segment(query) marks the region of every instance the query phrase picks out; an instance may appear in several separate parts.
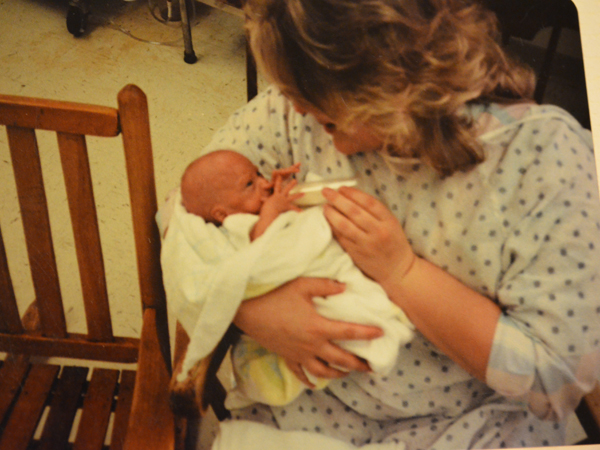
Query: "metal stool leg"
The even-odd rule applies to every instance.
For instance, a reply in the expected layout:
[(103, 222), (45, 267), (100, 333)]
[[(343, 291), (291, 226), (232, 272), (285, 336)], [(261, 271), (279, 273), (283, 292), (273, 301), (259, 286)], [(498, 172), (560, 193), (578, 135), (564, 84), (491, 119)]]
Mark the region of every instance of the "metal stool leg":
[(184, 43), (185, 50), (184, 51), (184, 61), (189, 64), (195, 63), (198, 59), (195, 53), (193, 48), (191, 32), (190, 15), (189, 0), (179, 0), (181, 16), (181, 20)]

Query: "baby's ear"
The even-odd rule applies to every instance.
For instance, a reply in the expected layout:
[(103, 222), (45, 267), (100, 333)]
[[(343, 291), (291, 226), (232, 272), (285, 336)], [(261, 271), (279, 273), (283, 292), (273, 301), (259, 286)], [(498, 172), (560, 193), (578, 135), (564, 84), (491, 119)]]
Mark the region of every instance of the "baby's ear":
[(219, 224), (223, 224), (222, 223), (228, 215), (226, 210), (223, 206), (219, 205), (215, 205), (211, 210), (211, 217), (213, 221)]

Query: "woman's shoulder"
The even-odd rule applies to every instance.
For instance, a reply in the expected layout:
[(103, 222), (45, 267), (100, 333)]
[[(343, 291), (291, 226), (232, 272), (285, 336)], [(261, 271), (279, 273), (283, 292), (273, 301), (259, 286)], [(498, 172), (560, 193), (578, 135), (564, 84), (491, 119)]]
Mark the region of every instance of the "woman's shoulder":
[[(567, 181), (583, 177), (595, 180), (595, 161), (590, 131), (585, 129), (564, 109), (551, 105), (539, 105), (532, 103), (521, 103), (508, 105), (489, 104), (482, 108), (476, 122), (480, 133), (478, 137), (485, 151), (485, 160), (478, 168), (479, 175), (503, 185), (507, 193), (509, 184), (515, 188), (526, 185), (538, 189), (561, 189)], [(535, 180), (544, 180), (550, 184), (539, 183)]]
[(484, 142), (493, 140), (500, 135), (512, 132), (519, 132), (521, 136), (525, 134), (530, 134), (533, 141), (537, 137), (546, 138), (558, 130), (566, 130), (579, 136), (591, 148), (592, 144), (590, 131), (583, 128), (571, 114), (559, 106), (547, 104), (539, 105), (533, 102), (514, 102), (516, 103), (504, 104), (494, 103), (473, 105), (470, 111), (475, 124), (476, 132), (480, 140)]

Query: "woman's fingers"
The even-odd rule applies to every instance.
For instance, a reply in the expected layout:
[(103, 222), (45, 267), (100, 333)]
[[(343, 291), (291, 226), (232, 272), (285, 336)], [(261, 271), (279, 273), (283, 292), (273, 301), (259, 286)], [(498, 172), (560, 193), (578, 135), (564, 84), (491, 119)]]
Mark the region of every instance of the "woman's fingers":
[(325, 379), (331, 379), (342, 378), (348, 375), (348, 372), (335, 369), (331, 367), (325, 362), (316, 357), (315, 359), (304, 364), (305, 366), (290, 360), (284, 359), (285, 362), (288, 367), (302, 383), (312, 389), (316, 387), (314, 383), (307, 377), (307, 372), (314, 377)]
[(324, 349), (320, 354), (319, 360), (325, 363), (327, 369), (331, 369), (329, 373), (334, 374), (336, 378), (342, 377), (346, 375), (351, 371), (367, 372), (370, 371), (370, 367), (365, 361), (346, 351), (334, 344), (330, 344), (332, 345)]
[(348, 322), (335, 321), (324, 318), (326, 330), (323, 331), (327, 333), (329, 339), (337, 341), (344, 340), (371, 340), (382, 336), (383, 332), (381, 329), (373, 326), (348, 323)]
[(299, 363), (294, 362), (284, 358), (284, 360), (289, 369), (290, 369), (301, 382), (310, 388), (314, 390), (315, 386), (308, 378), (302, 367)]
[(333, 206), (329, 204), (324, 204), (324, 215), (331, 227), (333, 234), (340, 243), (345, 248), (344, 244), (341, 240), (346, 240), (350, 243), (355, 243), (361, 240), (365, 234), (365, 230), (352, 221)]
[(390, 226), (391, 222), (396, 220), (384, 205), (371, 196), (356, 189), (344, 187), (337, 192), (330, 189), (324, 189), (323, 194), (329, 203), (325, 205), (324, 213), (333, 230), (334, 234), (342, 246), (356, 244), (360, 246), (367, 245), (376, 245), (376, 240), (383, 239), (379, 234)]
[(355, 264), (367, 275), (377, 282), (388, 279), (391, 274), (395, 272), (403, 273), (412, 263), (415, 257), (402, 228), (396, 217), (387, 209), (385, 205), (373, 197), (356, 189), (343, 187), (336, 191), (329, 189), (324, 189), (323, 194), (329, 203), (324, 208), (325, 216), (331, 226), (334, 235), (340, 244), (351, 257)]
[(357, 238), (359, 234), (369, 229), (374, 219), (372, 215), (351, 199), (326, 187), (323, 191), (323, 195), (328, 202), (325, 206), (325, 214), (334, 229), (352, 240)]
[(302, 278), (299, 278), (283, 286), (289, 287), (293, 286), (306, 297), (312, 299), (312, 297), (326, 297), (344, 292), (345, 288), (344, 284), (332, 279), (313, 277), (306, 277)]
[(381, 221), (385, 220), (390, 217), (390, 213), (384, 205), (373, 197), (357, 189), (348, 187), (340, 187), (337, 191), (327, 188), (323, 189), (323, 194), (330, 203), (343, 214), (348, 217), (355, 217), (360, 221), (375, 219)]
[(329, 320), (317, 314), (312, 298), (317, 297), (326, 297), (342, 293), (345, 285), (332, 280), (321, 278), (301, 278), (290, 282), (274, 291), (257, 298), (244, 301), (238, 310), (234, 322), (247, 334), (266, 348), (282, 356), (291, 364), (299, 364), (315, 376), (330, 378), (338, 378), (346, 374), (332, 366), (350, 370), (368, 371), (368, 367), (362, 360), (337, 346), (332, 341), (357, 339), (368, 340), (382, 336), (382, 331), (376, 327)]
[(318, 378), (331, 379), (343, 378), (348, 375), (348, 372), (342, 371), (331, 367), (320, 359), (315, 359), (305, 363), (304, 368), (312, 375)]

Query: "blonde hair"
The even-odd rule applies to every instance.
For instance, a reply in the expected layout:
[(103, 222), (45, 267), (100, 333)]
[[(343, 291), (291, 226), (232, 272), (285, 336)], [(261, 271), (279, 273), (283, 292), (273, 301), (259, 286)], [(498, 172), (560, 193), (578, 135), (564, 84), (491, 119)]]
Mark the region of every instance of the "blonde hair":
[(385, 148), (390, 155), (418, 157), (444, 175), (469, 168), (484, 159), (468, 118), (461, 113), (465, 104), (477, 99), (485, 101), (510, 101), (532, 97), (534, 86), (533, 72), (507, 56), (500, 46), (495, 16), (472, 0), (245, 0), (246, 27), (254, 56), (261, 71), (290, 98), (307, 101), (347, 127), (356, 122), (366, 124), (385, 139)]

